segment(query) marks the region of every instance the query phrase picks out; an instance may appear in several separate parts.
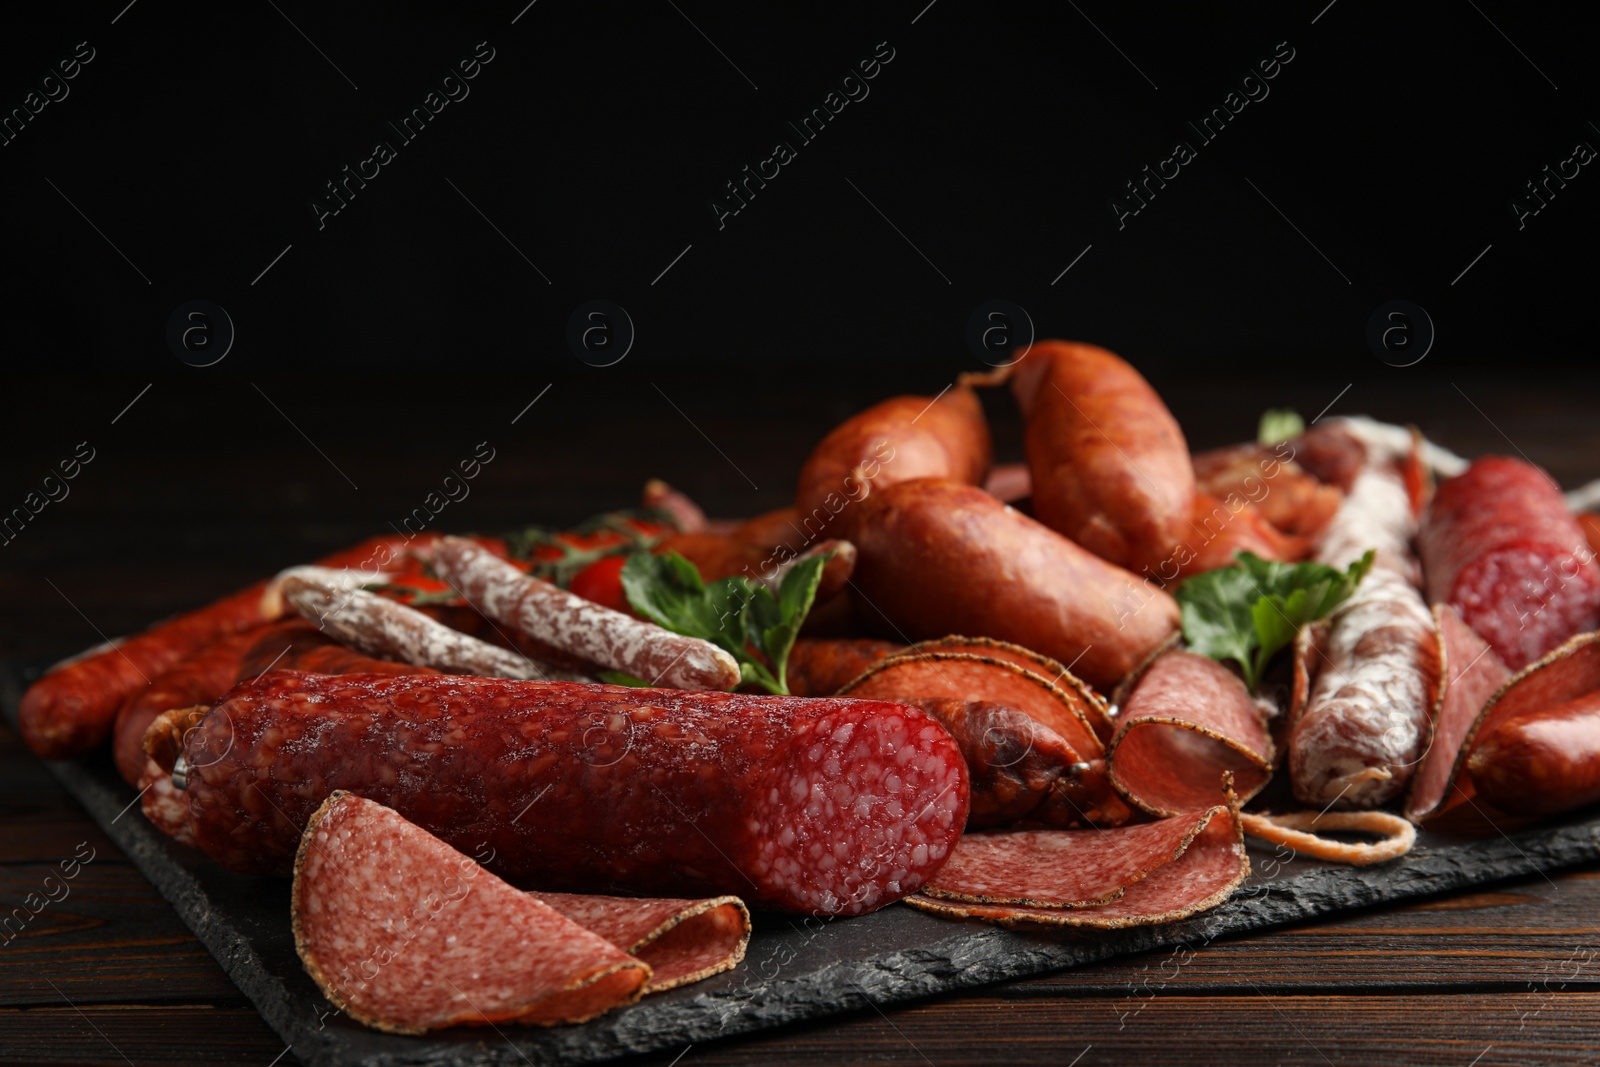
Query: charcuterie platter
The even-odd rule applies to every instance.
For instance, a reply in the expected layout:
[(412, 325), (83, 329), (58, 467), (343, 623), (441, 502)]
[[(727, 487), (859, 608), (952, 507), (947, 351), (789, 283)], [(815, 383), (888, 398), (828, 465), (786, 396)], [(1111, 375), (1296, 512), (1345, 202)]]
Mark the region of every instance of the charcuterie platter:
[[(853, 416), (820, 442), (800, 472), (793, 508), (718, 521), (666, 485), (649, 483), (641, 503), (570, 530), (380, 536), (50, 669), (19, 700), (19, 730), (176, 906), (306, 1062), (584, 1062), (775, 1025), (1600, 858), (1600, 573), (1591, 544), (1600, 534), (1541, 470), (1516, 458), (1456, 458), (1407, 428), (1342, 417), (1306, 427), (1292, 412), (1267, 412), (1251, 442), (1193, 455), (1160, 398), (1128, 362), (1093, 346), (1043, 341), (933, 397), (894, 397)], [(1025, 418), (1027, 464), (995, 466), (979, 391), (1008, 388)]]

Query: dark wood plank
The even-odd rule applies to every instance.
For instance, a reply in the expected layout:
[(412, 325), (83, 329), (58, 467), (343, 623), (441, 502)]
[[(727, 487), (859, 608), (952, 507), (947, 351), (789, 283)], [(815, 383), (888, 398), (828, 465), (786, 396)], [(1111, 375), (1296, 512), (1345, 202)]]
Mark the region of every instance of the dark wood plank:
[[(1181, 1067), (1222, 1063), (1295, 1065), (1362, 1064), (1370, 1067), (1568, 1065), (1593, 1063), (1595, 1019), (1600, 1017), (1600, 993), (1530, 993), (1444, 996), (1298, 996), (1254, 991), (1238, 996), (1157, 998), (1135, 1020), (1122, 1019), (1103, 998), (1033, 1000), (998, 997), (961, 998), (881, 1012), (868, 1008), (833, 1025), (771, 1034), (742, 1042), (700, 1045), (623, 1063), (638, 1067), (767, 1067), (773, 1063), (810, 1067), (844, 1064), (1029, 1065), (1160, 1063)], [(237, 1007), (150, 1008), (134, 1005), (90, 1005), (30, 1010), (0, 1009), (0, 1063), (80, 1064), (101, 1067), (151, 1063), (185, 1065), (293, 1063), (297, 1060), (251, 1010)], [(499, 1040), (494, 1031), (484, 1030), (485, 1042)]]

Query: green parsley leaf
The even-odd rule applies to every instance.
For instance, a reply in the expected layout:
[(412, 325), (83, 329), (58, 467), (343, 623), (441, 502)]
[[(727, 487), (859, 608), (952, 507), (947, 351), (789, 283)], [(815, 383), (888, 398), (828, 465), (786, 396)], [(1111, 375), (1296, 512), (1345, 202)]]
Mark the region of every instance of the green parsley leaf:
[(1292, 643), (1302, 626), (1325, 617), (1348, 598), (1373, 565), (1374, 553), (1370, 550), (1344, 572), (1314, 561), (1291, 564), (1265, 560), (1245, 551), (1237, 554), (1234, 566), (1212, 570), (1187, 579), (1177, 592), (1184, 638), (1191, 649), (1215, 659), (1238, 663), (1248, 687), (1254, 690), (1275, 654)]
[(597, 673), (598, 680), (604, 683), (623, 686), (644, 688), (651, 687), (649, 682), (628, 673), (616, 671), (602, 671)]
[(622, 587), (632, 607), (651, 621), (673, 632), (710, 641), (728, 651), (740, 664), (742, 683), (758, 685), (775, 694), (787, 694), (786, 668), (788, 657), (802, 624), (813, 603), (827, 555), (797, 562), (784, 577), (776, 597), (769, 588), (740, 575), (705, 584), (693, 564), (673, 551), (657, 556), (642, 552), (631, 555), (621, 574)]
[(1283, 441), (1302, 435), (1305, 430), (1305, 425), (1298, 413), (1291, 409), (1269, 409), (1262, 414), (1259, 422), (1257, 440), (1260, 445), (1270, 447)]

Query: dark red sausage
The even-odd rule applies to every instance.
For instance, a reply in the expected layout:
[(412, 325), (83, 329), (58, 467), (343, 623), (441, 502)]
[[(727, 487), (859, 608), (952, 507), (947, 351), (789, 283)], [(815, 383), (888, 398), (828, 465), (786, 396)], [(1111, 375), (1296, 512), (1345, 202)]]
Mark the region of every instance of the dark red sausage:
[(244, 657), (267, 627), (257, 627), (218, 639), (157, 677), (151, 685), (136, 692), (118, 713), (113, 740), (113, 754), (119, 771), (127, 782), (137, 787), (148, 760), (143, 745), (144, 733), (157, 716), (172, 709), (212, 703), (235, 684)]
[[(33, 752), (45, 759), (64, 759), (83, 754), (102, 744), (110, 736), (118, 710), (143, 686), (217, 638), (269, 621), (261, 606), (267, 583), (258, 583), (209, 605), (158, 625), (107, 650), (97, 652), (53, 670), (34, 683), (24, 695), (19, 708), (20, 733)], [(369, 540), (325, 558), (321, 564), (332, 567), (382, 567), (408, 543), (402, 536), (384, 536)]]
[(1423, 520), (1418, 541), (1430, 601), (1453, 605), (1469, 625), (1515, 670), (1537, 659), (1577, 633), (1600, 628), (1600, 573), (1584, 534), (1555, 483), (1540, 468), (1516, 459), (1492, 456), (1478, 459), (1463, 473), (1441, 484)]
[(918, 889), (945, 861), (968, 816), (968, 781), (962, 754), (942, 726), (917, 709), (881, 701), (758, 696), (464, 677), (315, 676), (278, 671), (233, 689), (189, 734), (184, 748), (191, 818), (199, 845), (230, 870), (287, 874), (306, 821), (329, 793), (342, 788), (387, 806), (508, 878), (554, 890), (692, 896), (735, 892), (751, 903), (801, 913), (856, 914), (874, 910)]
[(1518, 715), (1500, 723), (1475, 745), (1467, 764), (1477, 793), (1501, 810), (1516, 815), (1543, 816), (1570, 810), (1600, 801), (1600, 689), (1552, 707)]

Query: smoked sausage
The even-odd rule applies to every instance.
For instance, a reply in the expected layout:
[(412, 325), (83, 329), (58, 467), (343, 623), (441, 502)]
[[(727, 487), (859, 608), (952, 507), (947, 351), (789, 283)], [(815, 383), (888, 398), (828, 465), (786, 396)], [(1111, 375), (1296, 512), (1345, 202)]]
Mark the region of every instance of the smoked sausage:
[(1026, 420), (1025, 447), (1032, 479), (1033, 512), (1041, 522), (1104, 559), (1135, 572), (1159, 565), (1189, 536), (1196, 482), (1183, 432), (1156, 392), (1130, 364), (1109, 351), (1089, 345), (1049, 341), (1037, 343), (1011, 370), (1011, 387)]
[(876, 490), (861, 503), (854, 529), (858, 557), (854, 588), (860, 614), (890, 637), (908, 641), (954, 633), (1000, 638), (1059, 660), (1090, 684), (1107, 691), (1177, 630), (1179, 615), (1175, 600), (1149, 582), (1098, 557), (978, 488), (938, 479), (918, 479)]
[(831, 431), (815, 449), (802, 468), (796, 496), (797, 521), (808, 544), (826, 533), (849, 539), (859, 502), (893, 484), (920, 478), (941, 478), (968, 484), (981, 483), (992, 461), (992, 444), (982, 408), (973, 389), (958, 385), (937, 397), (901, 396), (886, 400), (855, 415)]

